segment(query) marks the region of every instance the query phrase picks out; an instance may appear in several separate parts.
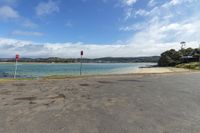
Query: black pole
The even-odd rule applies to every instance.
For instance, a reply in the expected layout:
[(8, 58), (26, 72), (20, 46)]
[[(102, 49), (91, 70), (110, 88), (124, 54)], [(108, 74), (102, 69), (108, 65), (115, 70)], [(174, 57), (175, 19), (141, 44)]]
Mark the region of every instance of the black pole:
[(200, 43), (199, 45), (199, 70), (200, 68)]
[(80, 67), (80, 75), (82, 75), (82, 54), (81, 57), (80, 64), (81, 62)]

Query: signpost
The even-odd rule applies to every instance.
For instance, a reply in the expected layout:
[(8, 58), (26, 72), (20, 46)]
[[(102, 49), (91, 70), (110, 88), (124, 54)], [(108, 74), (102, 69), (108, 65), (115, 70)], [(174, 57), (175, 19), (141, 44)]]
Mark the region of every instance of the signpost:
[(81, 62), (80, 67), (80, 75), (82, 75), (82, 63), (83, 51), (80, 52), (81, 57), (80, 64)]
[(199, 70), (200, 68), (200, 43), (199, 45)]
[(16, 54), (15, 61), (15, 67), (14, 80), (16, 78), (17, 70), (17, 68), (18, 62), (20, 58), (19, 54)]

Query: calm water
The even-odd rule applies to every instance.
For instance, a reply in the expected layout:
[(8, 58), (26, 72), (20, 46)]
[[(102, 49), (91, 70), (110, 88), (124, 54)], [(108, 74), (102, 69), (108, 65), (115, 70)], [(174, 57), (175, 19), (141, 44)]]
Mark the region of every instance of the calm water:
[[(54, 75), (79, 75), (80, 73), (80, 64), (34, 64), (20, 63), (19, 62), (18, 67), (17, 75), (23, 77), (25, 76), (30, 77), (38, 77)], [(91, 63), (87, 64), (83, 64), (82, 71), (83, 75), (92, 75), (97, 74), (95, 75), (104, 74), (114, 74), (127, 73), (133, 71), (135, 70), (133, 69), (138, 69), (139, 67), (143, 67), (149, 65), (155, 65), (152, 63), (101, 63)], [(0, 64), (0, 77), (9, 77), (13, 76), (15, 67), (14, 64), (10, 63), (8, 64)]]

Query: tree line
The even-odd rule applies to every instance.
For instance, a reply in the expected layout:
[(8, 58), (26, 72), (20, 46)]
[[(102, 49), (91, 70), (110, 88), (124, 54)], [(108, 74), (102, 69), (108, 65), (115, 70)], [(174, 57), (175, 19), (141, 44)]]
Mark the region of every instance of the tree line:
[(181, 48), (180, 50), (176, 51), (175, 49), (171, 49), (166, 51), (162, 53), (160, 58), (158, 62), (158, 66), (166, 67), (169, 66), (175, 66), (182, 63), (195, 62), (199, 61), (200, 52), (198, 48), (192, 49), (194, 48)]
[[(20, 62), (36, 62), (53, 63), (77, 63), (81, 61), (81, 59), (83, 63), (131, 63), (152, 62), (158, 62), (158, 61), (160, 57), (158, 56), (151, 56), (149, 57), (111, 57), (97, 58), (93, 59), (83, 58), (84, 59), (76, 58), (60, 58), (56, 57), (44, 58), (22, 58), (21, 57)], [(0, 58), (0, 62), (14, 62), (15, 60), (15, 58)]]

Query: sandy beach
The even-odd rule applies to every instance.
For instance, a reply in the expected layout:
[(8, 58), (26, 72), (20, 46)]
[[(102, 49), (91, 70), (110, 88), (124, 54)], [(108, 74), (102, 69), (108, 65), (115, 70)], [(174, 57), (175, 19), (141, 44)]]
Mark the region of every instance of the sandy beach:
[(172, 73), (187, 72), (191, 72), (192, 70), (180, 68), (170, 67), (152, 67), (150, 68), (140, 68), (134, 71), (133, 73), (144, 74), (149, 74), (156, 73), (154, 74), (158, 73), (156, 74), (163, 73)]
[(169, 133), (195, 133), (200, 132), (200, 89), (200, 85), (199, 81), (200, 77), (200, 73), (197, 72), (193, 73), (183, 72), (185, 73), (151, 74), (132, 74), (126, 75), (94, 76), (58, 79), (44, 79), (24, 81), (18, 81), (0, 82), (0, 132), (3, 133), (85, 133)]

